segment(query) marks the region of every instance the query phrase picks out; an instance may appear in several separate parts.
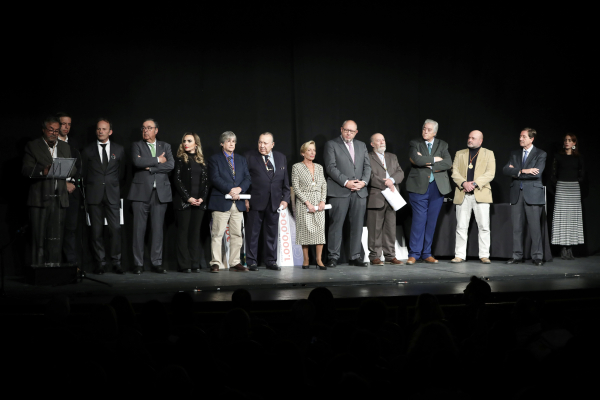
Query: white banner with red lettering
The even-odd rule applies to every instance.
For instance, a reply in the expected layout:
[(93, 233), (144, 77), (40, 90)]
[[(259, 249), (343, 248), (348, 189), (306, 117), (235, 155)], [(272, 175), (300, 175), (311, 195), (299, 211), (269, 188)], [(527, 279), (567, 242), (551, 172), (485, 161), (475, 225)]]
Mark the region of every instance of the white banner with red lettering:
[(295, 265), (302, 265), (303, 262), (302, 247), (295, 244), (295, 240), (296, 230), (294, 217), (290, 215), (289, 208), (283, 210), (279, 210), (278, 233), (277, 260), (277, 265), (281, 267), (292, 267)]

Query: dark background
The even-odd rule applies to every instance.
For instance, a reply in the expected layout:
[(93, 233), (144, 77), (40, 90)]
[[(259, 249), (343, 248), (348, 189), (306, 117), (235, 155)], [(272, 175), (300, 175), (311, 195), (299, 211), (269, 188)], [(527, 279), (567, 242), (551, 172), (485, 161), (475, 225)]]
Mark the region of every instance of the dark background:
[[(132, 141), (141, 139), (140, 127), (145, 118), (155, 118), (160, 126), (158, 139), (170, 142), (175, 152), (184, 131), (198, 131), (207, 157), (219, 150), (219, 134), (228, 129), (238, 134), (238, 154), (255, 147), (259, 133), (273, 132), (277, 149), (286, 155), (290, 165), (301, 160), (298, 148), (309, 139), (317, 142), (317, 162), (322, 162), (323, 143), (339, 134), (339, 127), (346, 118), (358, 122), (358, 139), (368, 142), (372, 132), (384, 133), (390, 151), (397, 154), (405, 172), (409, 167), (407, 143), (419, 135), (423, 121), (429, 117), (439, 122), (438, 138), (448, 141), (451, 154), (466, 147), (467, 134), (477, 128), (484, 133), (484, 146), (496, 152), (497, 170), (492, 186), (495, 203), (508, 202), (509, 179), (501, 171), (511, 150), (518, 149), (518, 135), (526, 125), (539, 131), (534, 144), (550, 154), (543, 180), (548, 184), (552, 155), (560, 149), (565, 132), (578, 134), (581, 153), (586, 156), (587, 178), (583, 185), (583, 206), (586, 244), (577, 249), (581, 256), (600, 251), (600, 239), (594, 229), (600, 222), (598, 178), (590, 166), (599, 140), (591, 131), (596, 103), (591, 86), (595, 76), (590, 60), (594, 43), (584, 9), (541, 10), (532, 8), (498, 9), (415, 6), (380, 7), (374, 2), (368, 7), (303, 7), (263, 4), (259, 6), (210, 8), (203, 6), (178, 9), (174, 6), (148, 10), (99, 9), (84, 14), (74, 10), (35, 10), (18, 16), (3, 29), (7, 40), (4, 81), (4, 130), (2, 134), (2, 178), (5, 185), (0, 206), (0, 245), (7, 243), (28, 220), (26, 202), (27, 180), (19, 174), (25, 143), (41, 134), (40, 123), (45, 116), (62, 110), (73, 115), (72, 135), (85, 145), (94, 140), (95, 122), (100, 115), (113, 121), (112, 140), (129, 148)], [(3, 255), (11, 274), (25, 262), (22, 239)], [(174, 232), (171, 210), (167, 218), (169, 232)], [(173, 248), (164, 254), (175, 265)], [(127, 204), (126, 225), (132, 220)], [(400, 225), (407, 215), (399, 214)], [(131, 253), (129, 241), (124, 250)]]

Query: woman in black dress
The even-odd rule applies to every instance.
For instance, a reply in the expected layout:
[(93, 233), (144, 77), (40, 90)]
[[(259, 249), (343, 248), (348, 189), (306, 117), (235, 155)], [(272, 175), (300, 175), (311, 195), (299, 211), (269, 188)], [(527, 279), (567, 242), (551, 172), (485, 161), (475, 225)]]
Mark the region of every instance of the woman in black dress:
[(583, 158), (579, 153), (577, 139), (574, 134), (570, 133), (564, 136), (562, 152), (555, 155), (553, 167), (553, 180), (556, 184), (556, 194), (552, 227), (552, 244), (562, 246), (561, 253), (561, 259), (574, 259), (571, 246), (584, 243), (580, 186), (584, 176), (584, 167)]
[(202, 220), (206, 209), (206, 201), (208, 189), (208, 181), (207, 168), (205, 164), (199, 136), (195, 133), (189, 133), (184, 134), (176, 156), (174, 172), (174, 183), (175, 191), (173, 201), (176, 215), (177, 229), (177, 255), (180, 272), (199, 272), (204, 255), (200, 240), (200, 232)]

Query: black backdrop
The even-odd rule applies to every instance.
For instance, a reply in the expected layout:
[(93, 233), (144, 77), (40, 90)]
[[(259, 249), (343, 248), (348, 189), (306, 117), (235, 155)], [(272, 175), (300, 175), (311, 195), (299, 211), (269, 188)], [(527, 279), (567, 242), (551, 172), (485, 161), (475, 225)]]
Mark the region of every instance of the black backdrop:
[[(497, 174), (492, 186), (495, 203), (507, 202), (509, 179), (500, 173), (510, 150), (518, 148), (519, 130), (528, 125), (540, 133), (534, 144), (550, 154), (544, 178), (547, 183), (552, 154), (560, 148), (562, 134), (571, 131), (579, 135), (581, 152), (587, 156), (588, 178), (582, 187), (586, 244), (578, 252), (589, 255), (600, 250), (600, 237), (593, 234), (600, 221), (600, 213), (594, 203), (599, 196), (598, 181), (591, 167), (597, 136), (590, 132), (595, 106), (591, 89), (594, 72), (588, 60), (591, 28), (570, 21), (582, 11), (496, 10), (492, 16), (481, 10), (458, 10), (451, 7), (431, 9), (422, 8), (329, 10), (326, 14), (310, 9), (274, 9), (264, 4), (261, 8), (202, 9), (176, 10), (172, 7), (123, 16), (115, 10), (99, 10), (89, 15), (71, 13), (65, 20), (54, 10), (17, 21), (19, 26), (28, 28), (23, 35), (11, 31), (5, 62), (10, 71), (3, 76), (5, 90), (2, 177), (6, 184), (0, 203), (0, 245), (14, 237), (16, 229), (27, 223), (26, 179), (19, 177), (24, 144), (40, 134), (40, 122), (46, 115), (63, 110), (73, 115), (72, 135), (84, 144), (94, 140), (95, 121), (102, 115), (114, 122), (111, 139), (128, 147), (141, 136), (139, 128), (145, 118), (155, 118), (160, 124), (159, 137), (176, 148), (186, 130), (199, 132), (206, 156), (218, 151), (218, 134), (230, 129), (238, 135), (238, 153), (254, 147), (261, 131), (274, 132), (276, 149), (287, 155), (290, 164), (300, 161), (299, 146), (310, 139), (317, 141), (317, 163), (325, 141), (338, 135), (342, 120), (355, 119), (359, 128), (358, 139), (368, 142), (372, 132), (385, 134), (389, 151), (397, 154), (405, 171), (409, 168), (406, 144), (418, 135), (426, 117), (439, 121), (438, 137), (449, 142), (451, 154), (465, 147), (468, 133), (475, 128), (484, 132), (484, 146), (496, 152)], [(24, 262), (22, 241), (18, 241), (4, 256), (10, 274)], [(399, 214), (399, 223), (409, 216)]]

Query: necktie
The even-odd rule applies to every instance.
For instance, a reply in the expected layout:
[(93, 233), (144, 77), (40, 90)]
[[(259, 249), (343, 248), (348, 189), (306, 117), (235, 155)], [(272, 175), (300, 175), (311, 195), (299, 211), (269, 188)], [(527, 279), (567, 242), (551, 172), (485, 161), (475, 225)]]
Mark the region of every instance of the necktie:
[(108, 166), (108, 155), (106, 149), (107, 144), (99, 144), (103, 147), (102, 154), (102, 162), (103, 168), (105, 171)]
[(156, 156), (155, 144), (149, 144), (149, 145), (151, 148), (151, 153), (153, 157), (157, 157)]
[[(431, 156), (432, 147), (432, 143), (428, 142), (427, 144), (429, 153)], [(429, 179), (429, 183), (433, 182), (434, 178), (433, 171), (432, 169), (431, 174)]]
[(353, 147), (353, 143), (352, 141), (348, 143), (349, 148), (349, 152), (353, 161), (354, 164), (355, 160), (355, 156)]
[[(528, 152), (526, 149), (523, 157), (521, 169), (523, 169), (527, 159)], [(520, 185), (520, 189), (524, 188), (523, 187), (523, 184), (521, 180)]]
[(235, 179), (235, 171), (232, 160), (233, 160), (233, 156), (228, 156), (227, 158), (230, 169), (233, 176)]
[(265, 166), (266, 166), (268, 176), (272, 179), (274, 175), (274, 168), (272, 164), (268, 155), (264, 155)]

